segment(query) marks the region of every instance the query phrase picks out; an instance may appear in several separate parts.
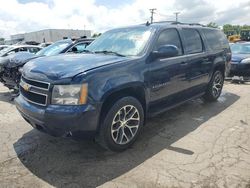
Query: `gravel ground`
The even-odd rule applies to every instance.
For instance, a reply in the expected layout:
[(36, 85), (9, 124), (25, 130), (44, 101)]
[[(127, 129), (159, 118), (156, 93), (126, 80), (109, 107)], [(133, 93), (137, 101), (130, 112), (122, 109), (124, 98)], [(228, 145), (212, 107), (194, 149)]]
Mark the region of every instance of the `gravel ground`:
[(0, 187), (88, 187), (144, 187), (246, 187), (250, 188), (250, 84), (233, 84), (226, 82), (222, 95), (216, 103), (204, 103), (201, 99), (194, 100), (149, 120), (140, 137), (133, 147), (121, 153), (114, 153), (106, 151), (91, 141), (76, 141), (69, 139), (55, 138), (34, 130), (21, 118), (10, 99), (10, 92), (0, 84)]

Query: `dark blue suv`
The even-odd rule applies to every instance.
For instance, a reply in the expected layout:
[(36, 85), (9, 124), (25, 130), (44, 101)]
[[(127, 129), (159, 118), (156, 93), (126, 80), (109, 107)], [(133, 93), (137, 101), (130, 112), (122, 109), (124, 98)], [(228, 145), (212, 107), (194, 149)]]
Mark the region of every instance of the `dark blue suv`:
[(20, 95), (15, 99), (16, 107), (24, 118), (28, 122), (35, 128), (39, 130), (55, 136), (71, 137), (79, 136), (95, 138), (102, 146), (114, 151), (121, 151), (133, 144), (144, 126), (145, 118), (157, 114), (194, 98), (201, 97), (208, 101), (214, 101), (220, 96), (224, 81), (225, 63), (230, 61), (231, 53), (227, 39), (220, 30), (208, 28), (200, 25), (178, 23), (174, 22), (164, 22), (160, 23), (146, 24), (112, 30), (103, 34), (87, 47), (84, 54), (62, 55), (35, 59), (25, 65), (20, 85)]

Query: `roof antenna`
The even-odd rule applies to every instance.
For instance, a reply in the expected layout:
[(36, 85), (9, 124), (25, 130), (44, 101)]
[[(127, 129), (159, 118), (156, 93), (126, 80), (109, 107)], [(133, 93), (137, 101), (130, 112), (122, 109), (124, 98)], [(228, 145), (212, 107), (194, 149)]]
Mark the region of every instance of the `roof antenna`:
[(148, 20), (146, 23), (146, 26), (149, 26), (150, 24)]

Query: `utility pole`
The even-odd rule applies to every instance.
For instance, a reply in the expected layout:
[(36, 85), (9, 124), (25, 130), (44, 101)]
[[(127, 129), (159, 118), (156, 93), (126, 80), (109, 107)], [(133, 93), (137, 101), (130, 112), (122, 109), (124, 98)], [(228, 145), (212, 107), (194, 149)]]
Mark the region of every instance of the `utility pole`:
[(176, 22), (178, 22), (178, 16), (180, 13), (181, 12), (176, 12), (174, 13), (176, 17)]
[(151, 18), (150, 16), (151, 20), (151, 25), (153, 23), (153, 19), (155, 12), (157, 9), (155, 8), (151, 8), (153, 9), (149, 9), (151, 13)]
[(86, 27), (84, 23), (84, 36), (88, 37), (86, 35)]

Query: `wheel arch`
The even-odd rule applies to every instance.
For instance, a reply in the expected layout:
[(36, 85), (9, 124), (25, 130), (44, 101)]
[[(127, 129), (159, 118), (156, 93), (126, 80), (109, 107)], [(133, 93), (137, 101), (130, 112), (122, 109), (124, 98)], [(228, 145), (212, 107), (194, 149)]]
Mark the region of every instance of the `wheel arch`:
[[(102, 121), (103, 119), (107, 113), (108, 109), (118, 100), (123, 97), (130, 96), (136, 98), (142, 105), (144, 112), (144, 117), (146, 117), (147, 110), (147, 106), (148, 96), (147, 91), (143, 84), (137, 83), (132, 83), (134, 84), (124, 85), (119, 87), (115, 89), (113, 89), (109, 91), (101, 98), (102, 104), (100, 112), (99, 122), (103, 122)], [(98, 127), (98, 131), (100, 128), (100, 123), (99, 123)]]
[(223, 74), (224, 77), (225, 75), (226, 60), (222, 57), (221, 56), (217, 57), (214, 61), (214, 66), (213, 71), (211, 77), (216, 70), (220, 70)]
[(224, 77), (225, 75), (225, 63), (223, 62), (216, 64), (214, 68), (214, 69), (213, 73), (214, 72), (218, 70), (220, 70), (223, 74)]

